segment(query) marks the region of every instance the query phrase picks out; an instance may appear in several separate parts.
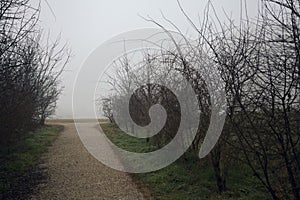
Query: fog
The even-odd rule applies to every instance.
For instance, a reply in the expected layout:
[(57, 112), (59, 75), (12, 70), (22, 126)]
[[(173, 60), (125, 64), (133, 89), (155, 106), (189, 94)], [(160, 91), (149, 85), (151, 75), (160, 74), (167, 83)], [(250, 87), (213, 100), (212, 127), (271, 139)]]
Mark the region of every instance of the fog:
[[(54, 0), (48, 1), (43, 0), (41, 3), (42, 10), (40, 19), (40, 23), (44, 30), (50, 34), (53, 39), (60, 34), (62, 42), (67, 42), (72, 51), (73, 56), (71, 61), (66, 68), (62, 75), (62, 85), (64, 88), (63, 92), (59, 99), (55, 118), (72, 118), (72, 93), (74, 81), (80, 67), (89, 54), (102, 43), (112, 37), (120, 33), (140, 28), (152, 27), (157, 28), (154, 24), (146, 21), (140, 16), (147, 17), (148, 16), (172, 29), (168, 23), (163, 19), (162, 14), (178, 26), (182, 31), (193, 35), (193, 30), (181, 12), (176, 0), (166, 0), (162, 1), (154, 0), (134, 0), (122, 1), (112, 0), (108, 1), (100, 0), (76, 0)], [(226, 18), (225, 12), (236, 21), (240, 20), (241, 0), (215, 0), (213, 3), (220, 20), (225, 22)], [(197, 25), (203, 17), (204, 11), (207, 1), (195, 0), (181, 1), (182, 6), (186, 12)], [(92, 102), (92, 99), (87, 99), (84, 93), (79, 98), (82, 103), (82, 109), (80, 118), (89, 118), (94, 117), (94, 113), (86, 110), (84, 105)], [(247, 1), (248, 14), (251, 18), (257, 15), (257, 1)], [(37, 0), (33, 0), (33, 3), (37, 3)], [(89, 82), (87, 76), (87, 83)]]

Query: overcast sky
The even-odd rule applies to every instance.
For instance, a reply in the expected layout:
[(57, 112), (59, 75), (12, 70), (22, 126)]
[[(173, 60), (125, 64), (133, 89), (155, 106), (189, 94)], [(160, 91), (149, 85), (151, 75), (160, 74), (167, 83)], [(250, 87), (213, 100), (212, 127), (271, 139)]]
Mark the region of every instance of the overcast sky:
[[(146, 21), (139, 16), (149, 16), (158, 21), (164, 23), (161, 12), (184, 31), (193, 31), (182, 14), (177, 4), (176, 0), (85, 0), (48, 0), (51, 10), (47, 5), (45, 0), (42, 0), (42, 10), (40, 18), (40, 25), (54, 37), (61, 33), (62, 41), (68, 42), (74, 56), (62, 76), (62, 83), (64, 90), (59, 100), (56, 116), (60, 118), (72, 118), (72, 90), (75, 77), (81, 65), (91, 52), (102, 43), (115, 35), (138, 28), (155, 27), (157, 26)], [(214, 0), (213, 3), (216, 11), (220, 19), (225, 20), (224, 11), (234, 19), (239, 21), (240, 11), (240, 0)], [(182, 6), (191, 18), (198, 24), (198, 16), (202, 17), (207, 0), (181, 0)], [(248, 8), (248, 15), (255, 16), (257, 12), (257, 0), (246, 0)], [(82, 118), (94, 117), (94, 113), (86, 113), (84, 108), (82, 108)], [(89, 102), (83, 95), (81, 101), (83, 102)], [(31, 0), (36, 3), (39, 0)]]

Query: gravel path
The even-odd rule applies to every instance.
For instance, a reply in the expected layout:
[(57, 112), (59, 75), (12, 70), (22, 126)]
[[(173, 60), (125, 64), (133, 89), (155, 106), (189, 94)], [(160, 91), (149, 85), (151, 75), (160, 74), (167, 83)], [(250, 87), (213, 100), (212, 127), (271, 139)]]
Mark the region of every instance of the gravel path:
[(77, 134), (73, 123), (64, 123), (65, 129), (42, 159), (43, 163), (41, 167), (46, 169), (48, 180), (44, 183), (39, 185), (31, 198), (32, 199), (131, 199), (144, 199), (142, 193), (139, 191), (137, 186), (128, 174), (114, 170), (104, 165), (89, 154), (82, 144)]

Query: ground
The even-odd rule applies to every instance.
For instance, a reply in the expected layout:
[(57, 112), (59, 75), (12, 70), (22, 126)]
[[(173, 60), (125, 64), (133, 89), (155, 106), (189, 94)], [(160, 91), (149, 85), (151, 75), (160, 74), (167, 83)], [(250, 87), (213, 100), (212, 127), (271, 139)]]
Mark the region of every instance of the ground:
[(38, 185), (30, 199), (47, 199), (51, 196), (51, 199), (131, 199), (144, 199), (144, 195), (140, 192), (139, 188), (132, 179), (129, 174), (117, 171), (104, 165), (93, 157), (84, 147), (77, 134), (73, 123), (63, 123), (65, 128), (46, 154), (42, 157), (41, 167), (46, 168), (47, 181)]

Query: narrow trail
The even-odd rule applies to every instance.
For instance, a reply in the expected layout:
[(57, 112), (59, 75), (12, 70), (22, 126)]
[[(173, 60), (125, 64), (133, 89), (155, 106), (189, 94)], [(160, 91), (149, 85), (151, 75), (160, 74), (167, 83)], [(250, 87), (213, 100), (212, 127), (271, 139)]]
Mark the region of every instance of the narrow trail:
[(64, 123), (64, 130), (47, 152), (42, 159), (41, 167), (46, 169), (46, 173), (48, 177), (47, 181), (39, 185), (30, 199), (126, 199), (130, 200), (137, 199), (144, 199), (142, 194), (136, 185), (128, 174), (114, 170), (104, 165), (93, 157), (88, 152), (84, 147), (80, 140), (73, 123)]

